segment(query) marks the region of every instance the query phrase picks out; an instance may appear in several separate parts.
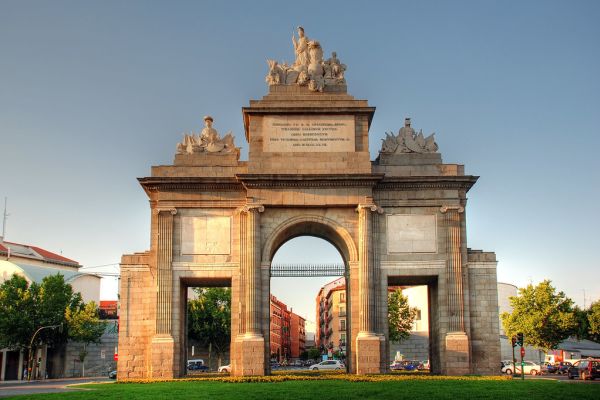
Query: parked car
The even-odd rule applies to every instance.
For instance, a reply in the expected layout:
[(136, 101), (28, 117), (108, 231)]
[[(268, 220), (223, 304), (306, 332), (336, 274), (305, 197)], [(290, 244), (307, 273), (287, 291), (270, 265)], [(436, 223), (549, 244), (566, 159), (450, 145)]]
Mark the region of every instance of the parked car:
[(110, 372), (109, 371), (108, 378), (111, 379), (116, 379), (117, 377), (117, 371), (115, 370)]
[(187, 369), (190, 370), (198, 370), (202, 369), (199, 367), (204, 366), (204, 360), (202, 359), (191, 359), (187, 361)]
[[(524, 361), (524, 373), (526, 374), (535, 375), (539, 374), (541, 370), (541, 366), (531, 361)], [(520, 375), (521, 371), (521, 363), (517, 362), (514, 366), (514, 371), (512, 363), (503, 367), (501, 371), (506, 374), (510, 375), (514, 372)]]
[(412, 371), (417, 370), (418, 366), (420, 365), (420, 361), (416, 360), (405, 360), (407, 361), (403, 361), (405, 371)]
[(426, 371), (430, 370), (430, 365), (429, 360), (425, 360), (421, 362), (420, 362), (417, 368), (417, 370), (421, 371), (428, 370)]
[(404, 370), (403, 365), (401, 361), (395, 361), (390, 364), (390, 370), (395, 371)]
[(513, 364), (513, 360), (503, 360), (501, 361), (501, 365), (500, 369), (503, 370), (501, 369), (508, 365), (512, 365)]
[(565, 361), (560, 362), (553, 365), (552, 366), (548, 365), (548, 373), (553, 374), (555, 373), (560, 375), (565, 374), (566, 374), (569, 369), (572, 365), (574, 365), (569, 362)]
[(231, 364), (227, 364), (229, 365), (224, 365), (219, 367), (218, 370), (219, 373), (231, 373)]
[(600, 378), (600, 359), (585, 359), (576, 362), (567, 370), (567, 374), (569, 379), (573, 379), (576, 377), (582, 380), (586, 380), (588, 379), (593, 380), (596, 378)]
[(324, 370), (329, 369), (340, 370), (345, 369), (345, 365), (341, 362), (338, 360), (326, 360), (319, 363), (311, 365), (309, 368), (311, 370)]
[(407, 371), (412, 371), (417, 370), (422, 363), (420, 361), (416, 360), (404, 360), (402, 361), (396, 361), (390, 364), (390, 369), (393, 371), (398, 371), (402, 370)]

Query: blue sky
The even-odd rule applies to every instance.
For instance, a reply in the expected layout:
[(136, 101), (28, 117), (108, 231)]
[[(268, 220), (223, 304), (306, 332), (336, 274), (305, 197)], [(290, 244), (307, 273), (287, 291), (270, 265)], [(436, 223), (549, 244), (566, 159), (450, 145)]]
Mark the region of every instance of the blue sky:
[[(8, 196), (10, 217), (6, 229), (7, 240), (38, 245), (77, 260), (86, 266), (119, 263), (120, 255), (149, 248), (149, 209), (147, 199), (135, 178), (149, 175), (151, 165), (170, 164), (182, 132), (201, 130), (203, 114), (213, 115), (218, 132), (233, 131), (247, 158), (240, 108), (265, 94), (266, 59), (293, 60), (291, 36), (295, 26), (304, 25), (308, 37), (319, 40), (327, 56), (333, 50), (347, 66), (348, 92), (378, 108), (370, 132), (370, 151), (374, 160), (386, 131), (397, 131), (409, 115), (416, 129), (435, 133), (445, 163), (465, 164), (466, 173), (482, 177), (468, 195), (468, 246), (497, 252), (499, 280), (520, 286), (547, 278), (580, 304), (600, 299), (597, 250), (600, 245), (598, 202), (600, 194), (599, 128), (600, 124), (600, 3), (596, 1), (342, 1), (287, 3), (278, 2), (120, 1), (0, 1), (0, 200)], [(303, 261), (301, 245), (289, 254), (290, 261)]]

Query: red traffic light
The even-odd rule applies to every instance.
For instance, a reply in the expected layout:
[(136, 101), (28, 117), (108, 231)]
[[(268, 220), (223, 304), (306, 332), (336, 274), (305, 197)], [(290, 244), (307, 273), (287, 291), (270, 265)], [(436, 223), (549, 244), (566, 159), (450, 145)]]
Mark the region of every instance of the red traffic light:
[(525, 355), (525, 348), (523, 347), (521, 347), (520, 352), (521, 357), (524, 357)]

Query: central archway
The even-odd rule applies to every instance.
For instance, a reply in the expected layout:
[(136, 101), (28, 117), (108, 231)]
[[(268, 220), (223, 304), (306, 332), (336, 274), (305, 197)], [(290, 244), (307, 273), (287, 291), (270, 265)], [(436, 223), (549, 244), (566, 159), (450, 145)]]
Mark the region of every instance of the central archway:
[[(329, 243), (337, 250), (343, 262), (344, 269), (343, 275), (347, 301), (344, 305), (344, 346), (346, 366), (348, 371), (353, 371), (352, 346), (352, 332), (351, 303), (350, 264), (356, 262), (358, 258), (357, 246), (347, 229), (332, 219), (317, 215), (303, 215), (288, 219), (275, 227), (265, 240), (262, 255), (262, 271), (264, 292), (267, 298), (263, 298), (263, 315), (270, 325), (271, 314), (270, 309), (271, 297), (271, 279), (274, 275), (272, 269), (275, 255), (280, 248), (291, 240), (303, 236), (316, 237)], [(265, 353), (270, 355), (271, 344), (270, 329), (263, 329), (266, 334), (265, 341)], [(303, 274), (301, 270), (294, 277), (312, 276)], [(309, 296), (312, 302), (317, 294), (311, 292)], [(269, 365), (267, 372), (271, 372), (269, 360), (265, 360), (265, 366)]]
[(325, 240), (331, 243), (340, 253), (346, 265), (358, 260), (357, 246), (347, 229), (337, 222), (329, 218), (317, 215), (304, 215), (294, 217), (287, 220), (276, 227), (268, 236), (263, 247), (262, 258), (263, 266), (266, 262), (270, 264), (276, 251), (287, 241), (299, 236), (314, 236)]

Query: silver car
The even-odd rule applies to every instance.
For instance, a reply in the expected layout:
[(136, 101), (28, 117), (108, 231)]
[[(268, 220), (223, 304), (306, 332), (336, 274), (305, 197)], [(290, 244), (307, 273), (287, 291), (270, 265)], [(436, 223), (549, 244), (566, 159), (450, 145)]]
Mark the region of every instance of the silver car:
[(326, 360), (319, 363), (311, 365), (308, 370), (324, 370), (328, 369), (339, 370), (345, 369), (345, 365), (341, 362), (338, 360)]
[[(536, 375), (540, 373), (541, 369), (540, 365), (530, 361), (524, 361), (524, 374)], [(521, 362), (516, 362), (514, 366), (514, 371), (512, 363), (503, 367), (501, 372), (506, 374), (510, 375), (514, 372), (520, 375), (521, 371)]]

